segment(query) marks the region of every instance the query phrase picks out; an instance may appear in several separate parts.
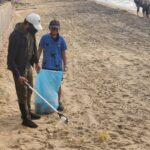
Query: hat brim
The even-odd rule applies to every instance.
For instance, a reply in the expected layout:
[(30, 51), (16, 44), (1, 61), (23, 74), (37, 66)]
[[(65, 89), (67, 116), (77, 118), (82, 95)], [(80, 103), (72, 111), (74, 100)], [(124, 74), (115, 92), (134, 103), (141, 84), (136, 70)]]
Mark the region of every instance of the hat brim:
[(37, 24), (39, 25), (33, 25), (37, 31), (41, 31), (43, 29), (41, 25), (42, 24)]
[(60, 26), (49, 26), (50, 29), (54, 28), (55, 29), (60, 29)]

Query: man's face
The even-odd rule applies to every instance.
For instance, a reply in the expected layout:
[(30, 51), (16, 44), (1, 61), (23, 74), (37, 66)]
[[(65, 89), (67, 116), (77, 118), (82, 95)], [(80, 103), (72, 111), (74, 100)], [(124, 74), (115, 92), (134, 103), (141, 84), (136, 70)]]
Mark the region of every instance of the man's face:
[(51, 28), (50, 31), (52, 36), (57, 36), (58, 32), (59, 34), (59, 29), (55, 28)]
[(34, 35), (38, 32), (37, 31), (32, 24), (28, 23), (28, 27), (27, 28), (28, 32), (32, 34), (33, 35)]

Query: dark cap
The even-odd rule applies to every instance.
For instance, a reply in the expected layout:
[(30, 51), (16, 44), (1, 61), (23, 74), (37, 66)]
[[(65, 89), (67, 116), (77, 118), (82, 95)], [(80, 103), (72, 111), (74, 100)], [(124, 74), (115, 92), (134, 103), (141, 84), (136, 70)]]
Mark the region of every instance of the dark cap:
[(49, 25), (49, 29), (53, 28), (60, 29), (60, 22), (56, 20), (52, 20)]

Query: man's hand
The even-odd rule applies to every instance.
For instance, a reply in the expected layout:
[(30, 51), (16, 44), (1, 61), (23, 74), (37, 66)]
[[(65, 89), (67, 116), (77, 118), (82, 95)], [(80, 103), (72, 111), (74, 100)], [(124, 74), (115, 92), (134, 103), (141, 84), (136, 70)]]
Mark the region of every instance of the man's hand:
[(20, 83), (22, 84), (26, 84), (24, 83), (29, 81), (25, 78), (26, 77), (21, 76), (18, 77), (20, 78), (18, 78)]
[(65, 73), (68, 69), (68, 66), (66, 65), (64, 65), (63, 70)]
[(41, 69), (40, 65), (39, 64), (35, 64), (35, 69), (37, 73), (39, 73)]

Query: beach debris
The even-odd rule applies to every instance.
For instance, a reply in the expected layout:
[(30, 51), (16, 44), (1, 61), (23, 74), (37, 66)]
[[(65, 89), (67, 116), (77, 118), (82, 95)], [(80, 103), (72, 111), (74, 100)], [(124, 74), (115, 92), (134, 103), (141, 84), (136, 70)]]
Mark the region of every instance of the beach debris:
[(105, 130), (103, 130), (99, 132), (99, 136), (100, 140), (104, 141), (105, 140), (109, 139), (110, 137), (109, 132)]

